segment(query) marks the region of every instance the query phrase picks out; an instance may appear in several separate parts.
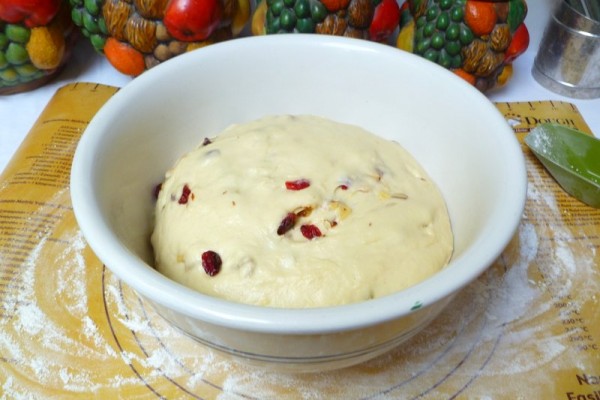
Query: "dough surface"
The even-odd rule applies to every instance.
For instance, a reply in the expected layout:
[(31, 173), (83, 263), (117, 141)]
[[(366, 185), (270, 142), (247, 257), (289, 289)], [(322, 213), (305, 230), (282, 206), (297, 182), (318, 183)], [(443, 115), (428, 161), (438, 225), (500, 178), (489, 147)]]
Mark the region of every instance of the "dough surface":
[[(453, 252), (453, 237), (445, 203), (437, 187), (410, 154), (397, 143), (380, 138), (358, 127), (311, 116), (274, 116), (244, 124), (234, 125), (181, 158), (167, 174), (157, 198), (155, 227), (152, 240), (158, 271), (184, 285), (209, 295), (241, 303), (266, 306), (298, 308), (331, 306), (356, 302), (391, 294), (420, 282), (443, 268)], [(220, 262), (216, 272), (203, 264), (203, 254), (218, 255)]]

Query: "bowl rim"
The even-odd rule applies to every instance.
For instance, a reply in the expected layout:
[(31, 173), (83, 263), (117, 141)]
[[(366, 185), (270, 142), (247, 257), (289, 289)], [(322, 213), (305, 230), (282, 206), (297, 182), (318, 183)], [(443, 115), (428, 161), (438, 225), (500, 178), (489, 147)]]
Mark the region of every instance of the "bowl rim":
[[(100, 260), (121, 280), (146, 299), (191, 318), (215, 325), (247, 331), (284, 334), (307, 334), (340, 332), (383, 323), (426, 308), (444, 298), (449, 298), (474, 280), (498, 258), (513, 236), (520, 222), (525, 203), (527, 181), (524, 155), (513, 131), (495, 106), (485, 95), (453, 73), (423, 58), (388, 45), (363, 40), (325, 35), (295, 34), (244, 37), (223, 42), (177, 56), (152, 68), (128, 83), (107, 101), (89, 123), (75, 151), (71, 174), (71, 194), (74, 213), (78, 224), (90, 247)], [(98, 147), (103, 131), (109, 128), (111, 115), (121, 108), (129, 95), (146, 85), (158, 76), (168, 74), (170, 69), (180, 64), (191, 63), (196, 59), (251, 46), (325, 46), (344, 51), (367, 51), (373, 53), (383, 53), (406, 59), (433, 74), (445, 74), (464, 88), (465, 93), (483, 102), (491, 117), (505, 123), (508, 138), (501, 138), (506, 151), (512, 156), (507, 165), (510, 189), (506, 194), (506, 202), (512, 206), (501, 211), (506, 224), (495, 230), (496, 240), (491, 251), (487, 248), (471, 248), (439, 272), (422, 282), (396, 293), (367, 301), (331, 307), (299, 309), (273, 308), (236, 303), (202, 294), (170, 280), (142, 261), (119, 241), (100, 214), (100, 208), (91, 183), (97, 159), (93, 149)], [(114, 266), (127, 265), (127, 272)], [(463, 274), (453, 273), (459, 266)]]

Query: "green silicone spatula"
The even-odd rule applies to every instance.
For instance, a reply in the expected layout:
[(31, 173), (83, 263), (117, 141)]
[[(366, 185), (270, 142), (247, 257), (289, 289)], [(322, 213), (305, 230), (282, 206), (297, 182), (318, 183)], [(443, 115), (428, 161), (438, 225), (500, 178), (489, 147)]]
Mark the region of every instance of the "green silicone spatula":
[(571, 128), (562, 125), (545, 123), (538, 125), (525, 138), (525, 142), (532, 151), (563, 189), (568, 193), (583, 202), (595, 208), (600, 208), (600, 140), (592, 136)]

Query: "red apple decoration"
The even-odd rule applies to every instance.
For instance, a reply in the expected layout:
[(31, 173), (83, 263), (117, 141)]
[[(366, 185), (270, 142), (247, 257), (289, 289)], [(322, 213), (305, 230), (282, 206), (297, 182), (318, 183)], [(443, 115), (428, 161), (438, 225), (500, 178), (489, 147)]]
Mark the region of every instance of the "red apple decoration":
[(382, 0), (375, 9), (372, 21), (369, 27), (369, 38), (374, 41), (381, 42), (387, 40), (392, 34), (398, 26), (400, 18), (400, 8), (395, 0)]
[(13, 24), (17, 24), (22, 23), (29, 28), (46, 25), (56, 16), (61, 4), (61, 0), (0, 0), (0, 20)]
[(505, 56), (505, 63), (511, 63), (524, 52), (528, 48), (530, 40), (530, 36), (527, 28), (525, 24), (522, 22), (513, 34), (512, 39), (506, 51)]
[(170, 0), (166, 7), (163, 22), (170, 34), (176, 39), (187, 42), (205, 40), (212, 34), (219, 25), (223, 11), (220, 0)]

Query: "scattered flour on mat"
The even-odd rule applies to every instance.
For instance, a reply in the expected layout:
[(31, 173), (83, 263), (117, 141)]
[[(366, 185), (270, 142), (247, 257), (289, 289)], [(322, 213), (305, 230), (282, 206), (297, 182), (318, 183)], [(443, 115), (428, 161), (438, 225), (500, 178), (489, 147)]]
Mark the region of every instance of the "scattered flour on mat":
[(496, 294), (486, 310), (486, 315), (490, 323), (492, 333), (496, 336), (494, 330), (518, 319), (530, 311), (531, 302), (540, 294), (528, 277), (529, 265), (535, 258), (538, 248), (538, 239), (534, 225), (525, 222), (518, 228), (518, 233), (520, 252), (519, 257), (514, 264), (508, 269), (499, 283), (501, 286), (492, 292)]
[[(205, 372), (216, 366), (213, 359), (213, 353), (180, 332), (156, 315), (152, 307), (144, 303), (144, 310), (140, 309), (140, 299), (131, 289), (123, 288), (117, 278), (111, 274), (108, 279), (105, 291), (107, 302), (113, 313), (112, 318), (135, 333), (140, 346), (147, 348), (147, 357), (128, 351), (122, 351), (121, 356), (127, 364), (135, 362), (150, 370), (148, 378), (157, 378), (166, 376), (174, 378), (187, 377), (190, 383), (201, 381)], [(162, 343), (157, 345), (158, 339)]]
[[(530, 224), (523, 224), (519, 230), (520, 253), (518, 258), (504, 275), (494, 270), (487, 271), (485, 277), (474, 282), (455, 298), (441, 315), (419, 335), (390, 353), (364, 364), (379, 372), (366, 374), (355, 372), (351, 369), (324, 373), (304, 384), (302, 376), (283, 374), (257, 369), (244, 369), (242, 373), (228, 376), (223, 385), (222, 400), (237, 398), (232, 393), (248, 393), (262, 399), (280, 398), (280, 392), (269, 388), (287, 388), (303, 399), (320, 399), (329, 387), (339, 387), (344, 399), (369, 398), (374, 395), (379, 399), (396, 398), (400, 392), (392, 390), (388, 393), (384, 390), (403, 381), (409, 382), (422, 376), (426, 380), (430, 369), (447, 368), (446, 360), (466, 354), (474, 347), (474, 341), (478, 341), (477, 346), (485, 346), (494, 342), (505, 330), (506, 325), (517, 323), (524, 317), (528, 319), (545, 312), (547, 308), (544, 304), (532, 314), (532, 308), (540, 296), (540, 290), (528, 279), (528, 269), (537, 252), (537, 239), (535, 228)], [(454, 374), (463, 374), (470, 377), (476, 374), (499, 377), (534, 370), (564, 350), (553, 339), (539, 345), (545, 353), (543, 357), (529, 360), (518, 345), (534, 333), (523, 329), (502, 337), (502, 352), (495, 353), (493, 361), (482, 371), (478, 371), (479, 366), (466, 363)], [(437, 359), (447, 347), (451, 348), (444, 357)], [(481, 323), (482, 318), (485, 323), (479, 332), (476, 324)]]
[[(493, 268), (485, 273), (486, 279), (479, 279), (466, 288), (433, 323), (415, 338), (399, 348), (366, 364), (376, 369), (379, 373), (353, 374), (351, 369), (342, 374), (326, 373), (304, 385), (302, 377), (250, 369), (244, 373), (229, 375), (223, 384), (224, 390), (221, 399), (235, 398), (233, 392), (253, 394), (262, 399), (279, 398), (277, 392), (269, 391), (268, 387), (289, 388), (304, 388), (296, 394), (305, 399), (319, 398), (325, 389), (333, 385), (350, 388), (343, 394), (348, 398), (370, 397), (381, 398), (396, 398), (399, 391), (381, 392), (380, 389), (402, 381), (409, 382), (422, 376), (427, 379), (427, 368), (444, 368), (443, 361), (435, 361), (442, 351), (449, 345), (448, 356), (466, 354), (473, 345), (473, 340), (479, 340), (477, 347), (491, 346), (498, 338), (498, 346), (488, 364), (479, 371), (479, 365), (464, 364), (454, 373), (505, 380), (511, 377), (536, 376), (537, 384), (554, 385), (552, 376), (543, 374), (544, 368), (557, 368), (556, 360), (571, 357), (567, 347), (566, 334), (551, 333), (551, 327), (556, 319), (552, 304), (546, 300), (544, 283), (534, 282), (530, 277), (530, 268), (539, 256), (541, 241), (535, 226), (531, 221), (536, 215), (527, 216), (527, 212), (538, 212), (541, 207), (555, 218), (560, 218), (560, 210), (553, 194), (537, 188), (541, 183), (541, 176), (533, 170), (533, 183), (528, 186), (528, 202), (532, 203), (533, 209), (526, 212), (518, 231), (518, 255), (507, 267), (506, 273), (498, 274)], [(575, 277), (597, 283), (594, 266), (595, 248), (587, 255), (577, 254), (570, 244), (574, 241), (573, 232), (566, 226), (549, 224), (545, 229), (550, 229), (553, 237), (550, 259), (554, 261), (544, 266), (547, 280), (561, 282), (558, 294), (569, 294), (573, 288)], [(486, 394), (494, 397), (516, 392), (526, 397), (531, 391), (535, 397), (535, 387), (528, 384), (528, 379), (512, 379), (510, 385), (500, 385)], [(479, 315), (483, 315), (485, 322), (478, 339), (470, 334)], [(598, 293), (598, 285), (590, 283), (584, 290)]]
[[(580, 233), (584, 236), (584, 232), (577, 232), (578, 227), (569, 227), (562, 223), (557, 223), (548, 220), (546, 228), (552, 231), (553, 241), (551, 258), (552, 262), (545, 264), (545, 271), (553, 279), (561, 281), (560, 291), (556, 295), (566, 295), (571, 293), (574, 284), (573, 280), (590, 282), (590, 285), (583, 288), (583, 290), (590, 290), (590, 294), (597, 293), (598, 287), (591, 282), (597, 282), (597, 272), (595, 268), (596, 258), (596, 247), (588, 247), (578, 250), (588, 252), (578, 254), (572, 245), (576, 243), (581, 238), (576, 238)], [(539, 187), (543, 187), (543, 170), (537, 169), (532, 169), (530, 179), (537, 184), (528, 186), (528, 199), (535, 204), (534, 210), (545, 209), (548, 214), (556, 220), (561, 220), (561, 210), (555, 196), (548, 190), (540, 190)], [(579, 297), (586, 298), (585, 294)]]
[[(3, 398), (25, 398), (29, 399), (42, 398), (38, 391), (44, 387), (76, 392), (90, 392), (99, 388), (96, 378), (94, 365), (99, 365), (117, 356), (110, 343), (99, 333), (97, 325), (89, 316), (86, 282), (86, 267), (82, 252), (86, 245), (81, 233), (77, 232), (70, 237), (65, 238), (69, 243), (55, 261), (45, 259), (44, 248), (50, 244), (46, 236), (41, 237), (38, 244), (31, 250), (25, 263), (21, 266), (19, 278), (20, 289), (10, 292), (4, 299), (5, 304), (15, 309), (12, 317), (0, 321), (0, 345), (2, 356), (12, 364), (12, 368), (24, 379), (12, 377), (2, 385)], [(41, 305), (38, 292), (49, 288), (54, 288), (56, 293), (48, 295), (60, 300), (52, 304)], [(58, 267), (46, 276), (40, 273), (40, 268), (52, 265)], [(56, 315), (56, 311), (46, 310), (42, 307), (55, 307), (64, 307), (65, 315)], [(90, 368), (78, 368), (72, 365), (64, 365), (78, 361)], [(81, 322), (80, 328), (72, 324), (72, 320)], [(37, 387), (21, 382), (37, 382)], [(69, 327), (61, 323), (69, 321)], [(87, 344), (80, 339), (87, 338)]]
[[(476, 376), (496, 378), (504, 381), (512, 376), (532, 375), (566, 353), (564, 336), (548, 334), (548, 326), (531, 322), (548, 320), (547, 314), (552, 312), (551, 305), (542, 300), (544, 288), (529, 279), (530, 267), (540, 252), (541, 238), (526, 212), (517, 234), (518, 252), (510, 260), (501, 258), (499, 262), (510, 262), (506, 269), (492, 268), (461, 292), (432, 324), (405, 345), (358, 368), (329, 372), (308, 376), (280, 373), (242, 365), (216, 354), (191, 340), (157, 316), (153, 309), (145, 303), (141, 310), (139, 298), (128, 289), (124, 291), (117, 278), (110, 274), (105, 289), (106, 300), (113, 313), (111, 317), (136, 334), (136, 338), (153, 350), (145, 356), (127, 349), (118, 353), (100, 332), (96, 323), (89, 315), (84, 256), (85, 242), (79, 233), (68, 239), (73, 243), (60, 258), (60, 268), (56, 273), (58, 296), (68, 300), (64, 306), (68, 313), (81, 321), (80, 332), (87, 344), (71, 339), (72, 332), (67, 332), (38, 306), (33, 289), (36, 283), (35, 267), (45, 242), (43, 238), (23, 269), (23, 289), (13, 301), (17, 311), (12, 321), (13, 331), (0, 328), (0, 346), (5, 350), (4, 357), (12, 359), (24, 374), (43, 385), (79, 392), (87, 392), (109, 388), (139, 385), (139, 379), (131, 376), (113, 376), (99, 384), (91, 370), (67, 368), (43, 352), (47, 351), (93, 362), (119, 362), (140, 365), (147, 371), (144, 377), (147, 381), (166, 376), (185, 382), (190, 389), (201, 387), (206, 376), (222, 376), (222, 380), (214, 383), (222, 388), (219, 399), (282, 399), (281, 392), (287, 391), (304, 400), (321, 399), (335, 387), (337, 398), (397, 398), (399, 391), (386, 389), (403, 382), (408, 385), (419, 380), (426, 381), (431, 370), (448, 368), (447, 360), (461, 357), (474, 347), (490, 349), (497, 340), (498, 346), (485, 368), (481, 368), (482, 362), (466, 362), (454, 373), (468, 377)], [(572, 275), (592, 273), (594, 257), (583, 259), (569, 246), (574, 236), (568, 228), (551, 227), (556, 238), (551, 250), (556, 262), (546, 267), (545, 273), (564, 282), (562, 290), (566, 293), (573, 288)], [(529, 184), (528, 201), (555, 214), (560, 212), (553, 196)], [(6, 398), (23, 399), (34, 398), (11, 376), (0, 386)], [(18, 337), (19, 333), (39, 338), (41, 342), (34, 349), (25, 348)], [(525, 382), (516, 379), (484, 396), (501, 396), (503, 389), (514, 392), (516, 381)], [(517, 389), (521, 394), (527, 395), (529, 388), (524, 386)], [(532, 180), (542, 179), (534, 174)], [(156, 345), (156, 338), (163, 344)]]
[[(88, 312), (88, 302), (87, 287), (85, 277), (85, 260), (83, 256), (83, 252), (86, 247), (86, 243), (81, 233), (77, 233), (70, 242), (69, 248), (62, 252), (56, 261), (56, 265), (63, 266), (56, 270), (57, 276), (57, 297), (64, 299), (63, 303), (66, 309), (73, 315), (82, 316), (86, 316)], [(74, 281), (80, 282), (80, 284), (73, 284)]]

